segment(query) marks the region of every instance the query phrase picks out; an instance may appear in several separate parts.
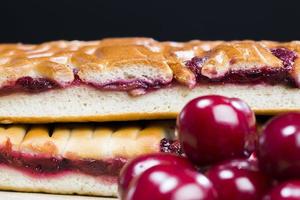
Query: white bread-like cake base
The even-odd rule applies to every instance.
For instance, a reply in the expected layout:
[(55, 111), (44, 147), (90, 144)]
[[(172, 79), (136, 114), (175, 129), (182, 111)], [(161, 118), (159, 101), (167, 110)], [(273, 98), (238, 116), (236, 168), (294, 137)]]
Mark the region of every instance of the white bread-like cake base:
[(78, 194), (85, 195), (104, 196), (117, 197), (117, 178), (113, 181), (105, 180), (105, 178), (98, 177), (96, 178), (91, 176), (78, 173), (66, 172), (63, 174), (56, 176), (42, 177), (40, 178), (36, 177), (32, 177), (23, 172), (13, 168), (4, 165), (0, 165), (0, 190), (8, 190), (28, 192), (40, 192), (60, 194)]
[(102, 121), (134, 120), (151, 119), (160, 119), (175, 118), (185, 104), (190, 100), (198, 96), (213, 94), (217, 94), (232, 97), (237, 97), (242, 99), (248, 103), (257, 114), (273, 114), (281, 112), (294, 111), (300, 111), (300, 89), (277, 85), (273, 86), (264, 84), (252, 85), (223, 84), (202, 85), (192, 89), (182, 86), (173, 86), (152, 91), (144, 95), (133, 97), (125, 92), (115, 91), (105, 91), (86, 86), (74, 86), (62, 89), (58, 89), (34, 94), (22, 93), (17, 93), (6, 95), (0, 97), (0, 123), (7, 123), (18, 122), (25, 123), (62, 122)]

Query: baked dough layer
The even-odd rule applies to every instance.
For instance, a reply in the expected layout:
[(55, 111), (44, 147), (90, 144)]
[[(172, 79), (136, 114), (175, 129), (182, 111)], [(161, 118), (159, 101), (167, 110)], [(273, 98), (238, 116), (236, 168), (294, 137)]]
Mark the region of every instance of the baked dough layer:
[(133, 97), (125, 92), (113, 91), (101, 91), (91, 87), (85, 86), (75, 86), (63, 89), (52, 90), (36, 94), (18, 93), (8, 95), (0, 97), (0, 119), (1, 123), (38, 123), (61, 122), (83, 122), (92, 121), (96, 122), (109, 121), (122, 121), (152, 119), (174, 119), (186, 103), (190, 100), (201, 95), (216, 94), (240, 98), (247, 102), (257, 114), (273, 114), (290, 111), (300, 111), (300, 94), (299, 89), (278, 85), (273, 86), (261, 84), (256, 85), (216, 84), (211, 85), (199, 85), (193, 89), (189, 89), (184, 86), (173, 86), (152, 91), (144, 95)]
[(118, 193), (117, 190), (117, 177), (98, 177), (96, 178), (91, 176), (78, 173), (66, 173), (62, 175), (51, 177), (46, 177), (38, 178), (29, 176), (18, 170), (4, 165), (0, 165), (0, 190), (7, 190), (27, 192), (40, 192), (60, 194), (79, 194), (83, 195), (106, 196), (112, 196), (116, 197)]

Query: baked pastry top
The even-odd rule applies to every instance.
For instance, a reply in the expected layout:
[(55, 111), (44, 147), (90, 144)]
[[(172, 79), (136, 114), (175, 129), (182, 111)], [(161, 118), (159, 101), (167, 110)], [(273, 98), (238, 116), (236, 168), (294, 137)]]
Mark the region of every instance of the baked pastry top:
[(120, 123), (58, 124), (40, 125), (0, 125), (0, 170), (1, 174), (0, 183), (0, 190), (8, 190), (32, 192), (39, 192), (71, 194), (97, 195), (104, 196), (117, 196), (118, 177), (121, 169), (128, 160), (133, 158), (142, 154), (164, 152), (177, 153), (181, 153), (180, 147), (177, 142), (173, 141), (174, 137), (174, 121), (149, 122), (143, 121), (137, 124), (132, 122)]
[(54, 88), (62, 88), (79, 84), (86, 84), (100, 89), (117, 90), (127, 91), (134, 95), (142, 94), (149, 90), (168, 86), (172, 83), (176, 82), (191, 88), (198, 84), (210, 82), (253, 83), (267, 82), (273, 84), (286, 84), (294, 86), (300, 86), (300, 42), (296, 41), (284, 43), (267, 41), (203, 41), (195, 40), (187, 42), (159, 42), (149, 38), (109, 38), (104, 40), (85, 42), (79, 41), (63, 41), (49, 42), (36, 45), (20, 44), (0, 44), (0, 85), (1, 91), (9, 92), (17, 90), (33, 92), (37, 92)]
[(128, 160), (143, 154), (150, 153), (166, 152), (173, 153), (182, 153), (180, 148), (174, 140), (174, 123), (166, 121), (162, 122), (141, 122), (137, 125), (132, 123), (97, 124), (92, 124), (80, 125), (76, 124), (58, 125), (18, 125), (0, 126), (0, 167), (4, 166), (24, 172), (28, 175), (34, 177), (50, 177), (47, 175), (54, 175), (66, 173), (77, 173), (89, 175), (96, 177), (108, 176), (109, 177), (117, 177), (122, 167)]
[(168, 122), (154, 122), (143, 125), (97, 125), (38, 125), (4, 125), (0, 126), (0, 153), (7, 152), (15, 152), (33, 156), (63, 158), (74, 160), (90, 159), (97, 160), (104, 160), (118, 158), (128, 159), (141, 154), (152, 152), (159, 152), (160, 146), (160, 141), (164, 138), (168, 138), (173, 137), (174, 133), (173, 125)]

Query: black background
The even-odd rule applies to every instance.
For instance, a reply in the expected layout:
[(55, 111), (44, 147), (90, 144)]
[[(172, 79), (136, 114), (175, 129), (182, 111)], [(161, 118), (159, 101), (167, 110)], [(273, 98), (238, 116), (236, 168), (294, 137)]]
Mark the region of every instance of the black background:
[(130, 36), (142, 36), (153, 37), (159, 40), (176, 40), (181, 41), (193, 39), (212, 40), (220, 39), (224, 40), (243, 39), (264, 39), (285, 41), (286, 40), (300, 40), (300, 8), (296, 0), (294, 2), (284, 1), (265, 1), (261, 0), (235, 1), (215, 1), (211, 0), (201, 1), (182, 1), (154, 0), (150, 1), (100, 0), (83, 0), (79, 1), (71, 0), (50, 1), (44, 0), (28, 1), (22, 0), (10, 0), (4, 1), (0, 0), (0, 42), (18, 42), (33, 43), (52, 40), (64, 39), (71, 40), (75, 39), (82, 40), (92, 40), (107, 37)]

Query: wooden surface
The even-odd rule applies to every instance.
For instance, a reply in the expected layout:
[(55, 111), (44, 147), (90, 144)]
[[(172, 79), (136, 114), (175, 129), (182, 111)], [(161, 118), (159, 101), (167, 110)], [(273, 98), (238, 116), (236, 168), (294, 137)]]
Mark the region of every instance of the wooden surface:
[(71, 200), (69, 199), (74, 200), (117, 200), (116, 198), (112, 198), (94, 197), (85, 196), (67, 195), (57, 195), (49, 194), (31, 193), (13, 192), (7, 192), (1, 191), (0, 194), (0, 199), (7, 200)]

